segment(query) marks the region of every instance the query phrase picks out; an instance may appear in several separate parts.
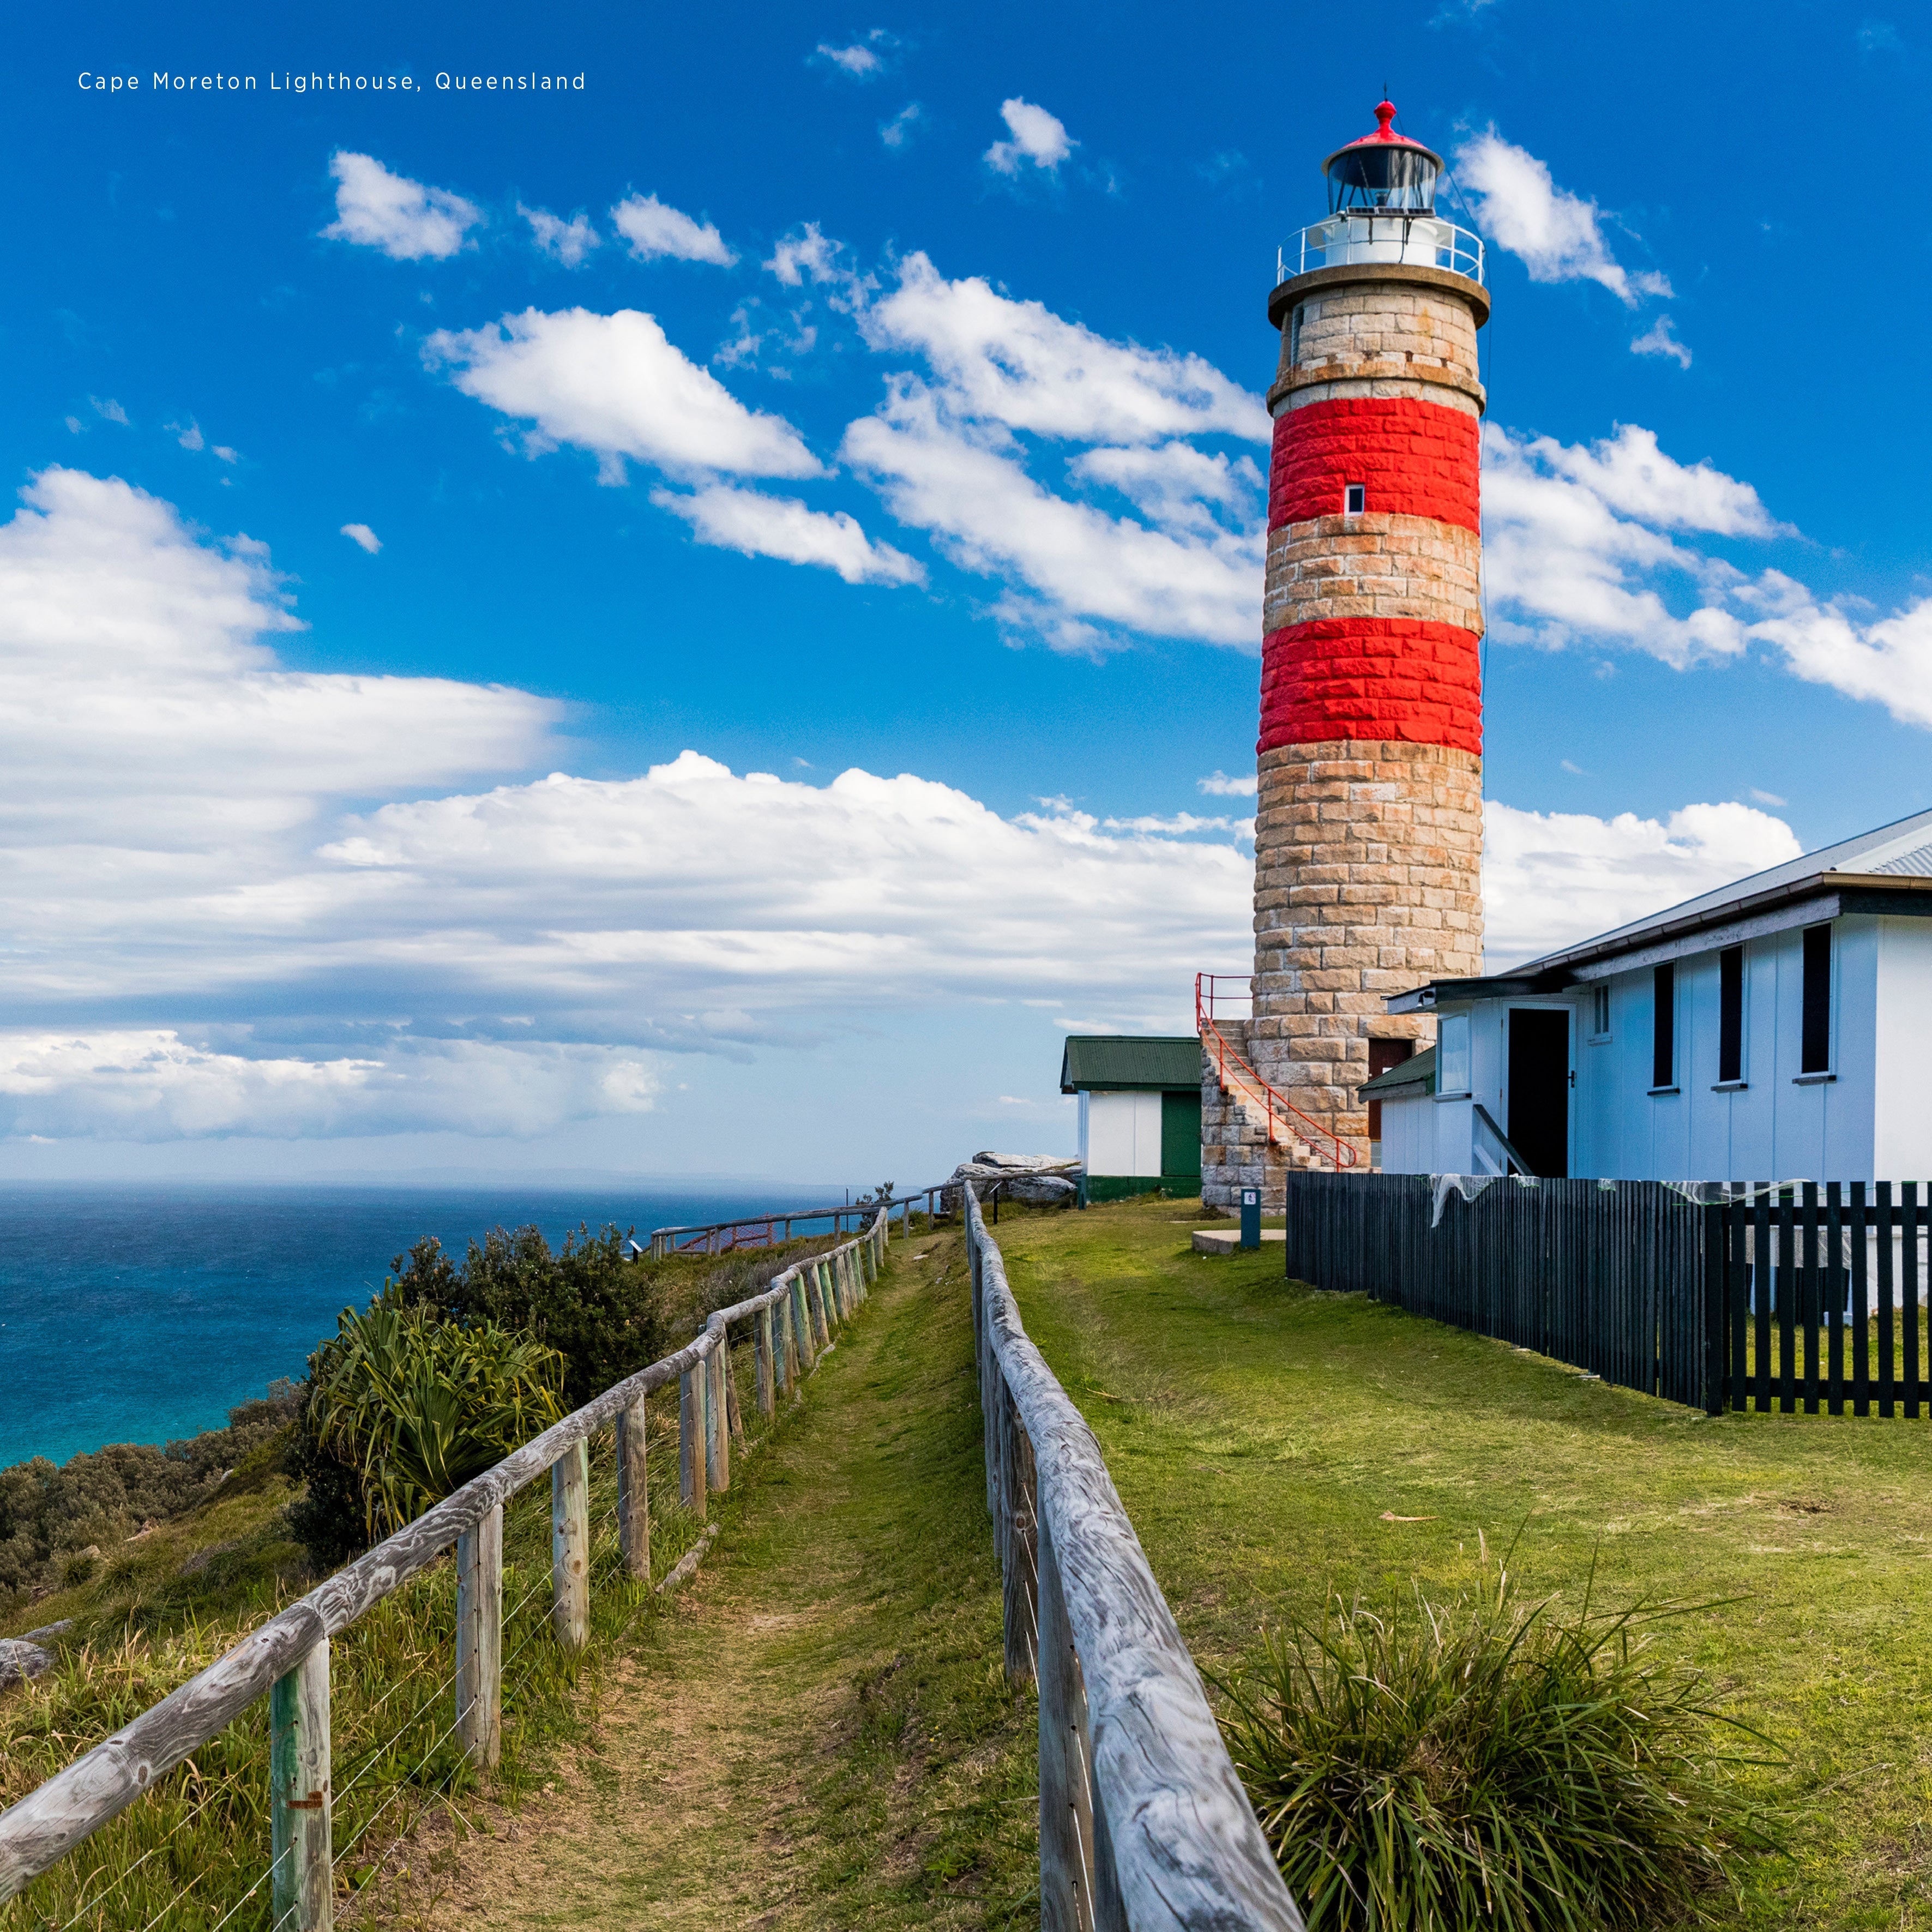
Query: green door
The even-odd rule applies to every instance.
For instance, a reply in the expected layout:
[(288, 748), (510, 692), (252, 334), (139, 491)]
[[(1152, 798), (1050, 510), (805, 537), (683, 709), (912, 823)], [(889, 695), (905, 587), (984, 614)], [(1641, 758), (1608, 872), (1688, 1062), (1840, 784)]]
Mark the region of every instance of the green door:
[(1202, 1095), (1198, 1088), (1190, 1090), (1166, 1090), (1162, 1096), (1162, 1174), (1163, 1179), (1184, 1179), (1198, 1183), (1201, 1177)]

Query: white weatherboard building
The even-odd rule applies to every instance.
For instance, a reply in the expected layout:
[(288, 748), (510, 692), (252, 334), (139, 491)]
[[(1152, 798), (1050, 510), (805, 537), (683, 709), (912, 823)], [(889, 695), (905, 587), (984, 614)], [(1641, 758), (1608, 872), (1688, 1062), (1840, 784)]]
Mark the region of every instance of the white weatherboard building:
[(1384, 1171), (1696, 1180), (1921, 1180), (1932, 1174), (1932, 811), (1814, 853), (1498, 976), (1437, 981), (1389, 999), (1390, 1012), (1435, 1014), (1438, 1046), (1365, 1083), (1360, 1094), (1381, 1103), (1380, 1164)]

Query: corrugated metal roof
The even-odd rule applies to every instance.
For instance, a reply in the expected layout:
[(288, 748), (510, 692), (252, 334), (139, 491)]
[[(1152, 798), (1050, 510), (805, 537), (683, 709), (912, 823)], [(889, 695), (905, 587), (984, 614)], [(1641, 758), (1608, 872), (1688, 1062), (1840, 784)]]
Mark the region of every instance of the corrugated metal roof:
[(1798, 857), (1622, 926), (1509, 968), (1511, 975), (1532, 976), (1583, 958), (1600, 958), (1636, 949), (1659, 930), (1693, 929), (1721, 920), (1742, 902), (1756, 902), (1783, 890), (1815, 884), (1822, 890), (1834, 890), (1836, 874), (1850, 878), (1932, 878), (1932, 810), (1928, 810)]
[(1362, 1084), (1356, 1090), (1359, 1098), (1387, 1098), (1402, 1091), (1414, 1088), (1433, 1092), (1436, 1062), (1436, 1049), (1431, 1046)]
[(1080, 1090), (1168, 1090), (1199, 1088), (1202, 1076), (1200, 1042), (1197, 1036), (1069, 1036), (1064, 1053), (1060, 1088), (1064, 1094)]

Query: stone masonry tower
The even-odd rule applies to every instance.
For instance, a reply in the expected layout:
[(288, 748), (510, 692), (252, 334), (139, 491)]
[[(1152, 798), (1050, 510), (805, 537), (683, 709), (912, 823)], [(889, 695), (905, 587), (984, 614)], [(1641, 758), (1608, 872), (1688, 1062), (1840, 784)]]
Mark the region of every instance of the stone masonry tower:
[[(1476, 975), (1481, 970), (1481, 633), (1478, 332), (1490, 314), (1480, 242), (1433, 212), (1440, 158), (1393, 130), (1395, 109), (1382, 104), (1376, 130), (1325, 160), (1330, 213), (1285, 248), (1268, 313), (1281, 339), (1279, 371), (1268, 399), (1274, 422), (1261, 688), (1252, 1016), (1246, 1030), (1248, 1056), (1262, 1078), (1368, 1161), (1366, 1113), (1354, 1090), (1375, 1071), (1432, 1041), (1432, 1018), (1388, 1016), (1384, 996), (1432, 978)], [(1313, 1136), (1321, 1165), (1343, 1164), (1332, 1142)]]

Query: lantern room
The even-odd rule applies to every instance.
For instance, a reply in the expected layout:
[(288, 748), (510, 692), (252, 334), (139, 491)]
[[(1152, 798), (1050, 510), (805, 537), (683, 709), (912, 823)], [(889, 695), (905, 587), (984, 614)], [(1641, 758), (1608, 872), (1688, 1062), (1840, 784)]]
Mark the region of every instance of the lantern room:
[(1354, 210), (1432, 212), (1436, 182), (1443, 167), (1440, 156), (1395, 131), (1391, 125), (1397, 110), (1385, 100), (1376, 107), (1377, 130), (1332, 153), (1322, 165), (1328, 183), (1328, 205), (1330, 214)]

